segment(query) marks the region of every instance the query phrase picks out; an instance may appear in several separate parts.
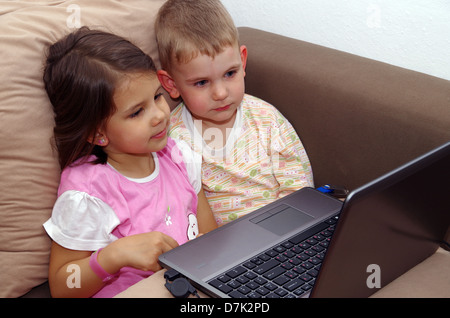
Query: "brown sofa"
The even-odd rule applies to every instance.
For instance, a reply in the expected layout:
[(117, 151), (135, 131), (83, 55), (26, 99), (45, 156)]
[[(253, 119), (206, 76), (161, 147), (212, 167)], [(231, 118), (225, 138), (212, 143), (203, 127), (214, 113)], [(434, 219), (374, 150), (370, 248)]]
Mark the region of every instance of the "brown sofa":
[[(311, 159), (316, 185), (328, 183), (341, 184), (353, 189), (369, 181), (450, 139), (450, 82), (445, 80), (304, 42), (249, 28), (240, 28), (241, 42), (248, 46), (249, 54), (246, 82), (247, 92), (273, 103), (293, 124), (302, 140)], [(153, 38), (152, 20), (157, 9), (164, 1), (148, 0), (109, 1), (107, 6), (103, 0), (80, 0), (76, 1), (51, 1), (48, 5), (41, 3), (0, 1), (0, 30), (2, 74), (2, 84), (0, 88), (0, 173), (1, 177), (0, 210), (0, 297), (50, 296), (46, 282), (50, 242), (41, 225), (49, 217), (56, 194), (59, 172), (55, 155), (50, 145), (52, 129), (52, 111), (42, 86), (41, 76), (44, 47), (69, 31), (67, 20), (73, 12), (68, 9), (70, 4), (76, 4), (81, 10), (82, 24), (105, 28), (132, 39), (157, 60)], [(450, 296), (441, 293), (450, 282), (449, 253), (442, 250), (424, 268), (443, 268), (444, 277), (432, 275), (430, 289), (439, 295)], [(399, 290), (414, 290), (407, 286), (400, 284)], [(404, 296), (423, 296), (412, 293)]]
[(241, 41), (248, 46), (249, 54), (246, 79), (247, 91), (272, 103), (286, 116), (296, 129), (305, 146), (312, 163), (316, 184), (332, 183), (346, 185), (351, 190), (450, 140), (450, 81), (445, 80), (339, 51), (261, 31), (241, 27)]

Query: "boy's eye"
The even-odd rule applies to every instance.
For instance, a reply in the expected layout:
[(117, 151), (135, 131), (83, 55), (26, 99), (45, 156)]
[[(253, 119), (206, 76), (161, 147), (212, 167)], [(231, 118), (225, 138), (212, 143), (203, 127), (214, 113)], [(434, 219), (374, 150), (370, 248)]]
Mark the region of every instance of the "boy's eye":
[(158, 93), (160, 94), (156, 94), (154, 98), (155, 102), (156, 100), (157, 102), (158, 98), (159, 100), (162, 95), (163, 97), (163, 93)]
[(228, 72), (225, 74), (225, 77), (229, 78), (234, 76), (237, 72), (238, 71), (233, 70)]
[(206, 85), (207, 83), (207, 81), (205, 80), (201, 80), (203, 81), (199, 81), (194, 84), (194, 86), (201, 87)]

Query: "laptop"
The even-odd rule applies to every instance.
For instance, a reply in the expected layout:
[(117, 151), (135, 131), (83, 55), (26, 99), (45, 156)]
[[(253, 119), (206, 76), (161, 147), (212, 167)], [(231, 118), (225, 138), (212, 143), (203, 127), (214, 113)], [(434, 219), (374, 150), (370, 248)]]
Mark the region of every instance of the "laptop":
[(176, 270), (191, 281), (194, 286), (210, 296), (224, 298), (255, 297), (368, 297), (434, 253), (443, 242), (450, 226), (450, 181), (450, 142), (351, 192), (344, 203), (313, 188), (304, 188), (168, 252), (160, 255), (159, 260), (163, 267)]

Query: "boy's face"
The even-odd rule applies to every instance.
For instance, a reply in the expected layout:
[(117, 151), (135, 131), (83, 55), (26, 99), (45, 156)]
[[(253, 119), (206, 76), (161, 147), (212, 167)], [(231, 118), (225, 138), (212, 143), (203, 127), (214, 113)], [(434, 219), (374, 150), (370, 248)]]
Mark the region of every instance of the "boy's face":
[(206, 55), (199, 55), (187, 63), (174, 63), (172, 68), (171, 75), (166, 76), (166, 79), (172, 79), (171, 88), (164, 84), (164, 80), (160, 75), (160, 80), (173, 98), (182, 97), (184, 102), (189, 109), (195, 119), (202, 120), (204, 125), (213, 127), (220, 126), (227, 126), (228, 123), (233, 124), (236, 112), (243, 98), (245, 91), (245, 85), (244, 81), (247, 56), (247, 50), (245, 46), (239, 47), (236, 45), (227, 47), (224, 51), (218, 54), (213, 58)]

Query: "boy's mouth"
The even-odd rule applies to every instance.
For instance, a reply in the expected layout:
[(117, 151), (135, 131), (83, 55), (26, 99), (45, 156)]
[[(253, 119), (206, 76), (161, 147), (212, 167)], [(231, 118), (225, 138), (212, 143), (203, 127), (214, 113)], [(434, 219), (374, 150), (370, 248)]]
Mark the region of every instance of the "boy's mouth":
[(214, 109), (215, 111), (219, 112), (228, 110), (231, 106), (232, 105), (228, 105), (226, 106)]

